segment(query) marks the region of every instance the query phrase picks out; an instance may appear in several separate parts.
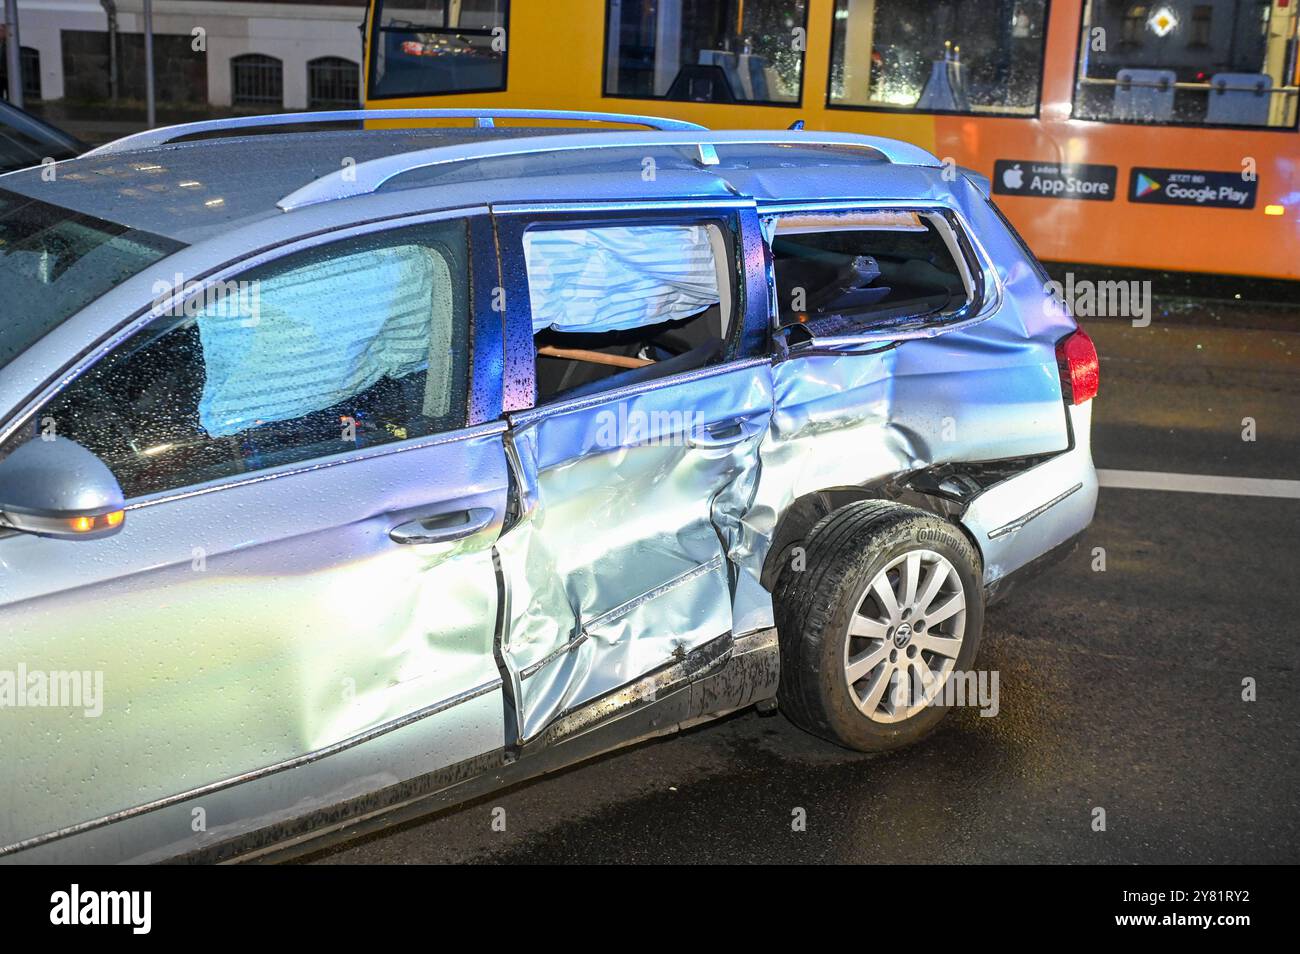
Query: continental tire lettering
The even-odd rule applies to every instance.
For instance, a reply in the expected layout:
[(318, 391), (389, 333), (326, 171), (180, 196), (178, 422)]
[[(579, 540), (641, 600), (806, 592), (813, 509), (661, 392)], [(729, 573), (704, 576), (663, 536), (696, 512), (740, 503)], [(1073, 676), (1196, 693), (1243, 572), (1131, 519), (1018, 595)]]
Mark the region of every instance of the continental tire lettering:
[(960, 544), (957, 538), (950, 533), (941, 530), (929, 528), (923, 528), (917, 531), (916, 538), (917, 542), (922, 543), (944, 543), (956, 549), (960, 549)]

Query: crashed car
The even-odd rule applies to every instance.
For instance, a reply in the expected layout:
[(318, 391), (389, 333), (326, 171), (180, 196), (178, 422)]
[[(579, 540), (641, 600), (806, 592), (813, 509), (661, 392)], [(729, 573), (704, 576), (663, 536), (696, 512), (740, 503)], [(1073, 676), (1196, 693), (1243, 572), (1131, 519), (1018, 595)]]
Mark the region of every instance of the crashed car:
[(779, 708), (805, 730), (862, 752), (887, 750), (923, 738), (944, 717), (943, 686), (974, 669), (986, 604), (1070, 547), (1092, 519), (1098, 489), (1088, 443), (1098, 357), (979, 180), (902, 141), (804, 130), (712, 132), (683, 122), (611, 114), (497, 113), (570, 125), (496, 127), (493, 115), (454, 110), (388, 110), (384, 119), (476, 118), (475, 126), (267, 132), (274, 124), (374, 118), (362, 112), (217, 120), (133, 135), (56, 166), (0, 177), (0, 495), (0, 861), (216, 861), (287, 856), (745, 707)]

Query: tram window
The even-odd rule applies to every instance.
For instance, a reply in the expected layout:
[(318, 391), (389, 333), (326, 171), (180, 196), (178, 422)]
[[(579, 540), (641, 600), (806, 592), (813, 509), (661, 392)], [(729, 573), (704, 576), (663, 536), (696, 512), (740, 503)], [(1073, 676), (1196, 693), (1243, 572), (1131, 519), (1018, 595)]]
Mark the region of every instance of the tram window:
[(606, 96), (722, 103), (797, 105), (802, 97), (803, 39), (806, 35), (807, 0), (607, 0), (607, 60), (604, 90)]
[(1089, 0), (1084, 9), (1073, 116), (1080, 119), (1151, 124), (1213, 125), (1296, 128), (1298, 93), (1294, 55), (1300, 13), (1296, 4), (1275, 3), (1270, 0), (1208, 0), (1135, 3), (1124, 0)]
[(506, 74), (506, 35), (509, 0), (375, 0), (371, 29), (370, 98), (384, 98), (504, 90)]
[(1001, 0), (995, 5), (1000, 14), (992, 17), (988, 0), (835, 0), (828, 106), (997, 115), (1033, 116), (1037, 113), (1044, 55), (1048, 0)]

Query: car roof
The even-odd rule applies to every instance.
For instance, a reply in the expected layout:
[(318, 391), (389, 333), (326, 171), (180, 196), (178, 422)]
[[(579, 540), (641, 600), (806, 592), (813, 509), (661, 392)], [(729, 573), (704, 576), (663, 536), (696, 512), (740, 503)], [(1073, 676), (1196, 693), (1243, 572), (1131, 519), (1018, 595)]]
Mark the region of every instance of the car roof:
[(110, 221), (190, 243), (217, 232), (229, 230), (279, 213), (275, 203), (288, 193), (342, 167), (345, 159), (358, 163), (396, 153), (538, 131), (458, 129), (337, 130), (249, 135), (197, 140), (123, 152), (93, 153), (58, 163), (52, 181), (37, 167), (0, 177), (1, 188)]
[(467, 186), (473, 186), (476, 203), (571, 200), (622, 194), (632, 199), (647, 192), (642, 174), (647, 157), (672, 179), (658, 186), (653, 197), (738, 194), (769, 200), (877, 193), (863, 182), (864, 167), (871, 167), (878, 186), (894, 180), (890, 196), (932, 193), (934, 176), (917, 176), (917, 166), (895, 166), (877, 152), (835, 144), (755, 143), (719, 146), (711, 164), (703, 164), (671, 134), (648, 133), (631, 147), (496, 155), (490, 144), (531, 137), (572, 140), (572, 128), (488, 127), (281, 131), (172, 142), (135, 149), (93, 153), (58, 163), (52, 179), (38, 167), (0, 176), (0, 188), (189, 244), (284, 213), (278, 203), (295, 192), (351, 165), (436, 148), (461, 147), (458, 161), (403, 173), (384, 189), (433, 189), (436, 194), (420, 197), (425, 208), (438, 208), (438, 187), (445, 189), (445, 208), (464, 204)]

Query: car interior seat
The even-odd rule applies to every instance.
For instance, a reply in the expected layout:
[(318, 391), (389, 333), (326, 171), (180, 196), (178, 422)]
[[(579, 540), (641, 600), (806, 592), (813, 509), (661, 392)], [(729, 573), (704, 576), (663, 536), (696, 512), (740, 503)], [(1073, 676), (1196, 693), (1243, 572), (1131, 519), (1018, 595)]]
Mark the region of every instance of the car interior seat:
[(714, 305), (697, 314), (681, 320), (615, 332), (581, 333), (544, 330), (535, 335), (535, 345), (595, 351), (610, 355), (631, 358), (645, 356), (654, 362), (642, 368), (622, 369), (609, 365), (538, 354), (536, 366), (538, 404), (557, 398), (583, 395), (704, 366), (719, 359), (725, 350), (724, 328), (720, 306)]
[(722, 354), (726, 343), (720, 338), (712, 338), (687, 352), (637, 368), (621, 371), (567, 390), (563, 394), (563, 398), (579, 397), (633, 384), (640, 383), (707, 366)]

